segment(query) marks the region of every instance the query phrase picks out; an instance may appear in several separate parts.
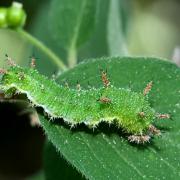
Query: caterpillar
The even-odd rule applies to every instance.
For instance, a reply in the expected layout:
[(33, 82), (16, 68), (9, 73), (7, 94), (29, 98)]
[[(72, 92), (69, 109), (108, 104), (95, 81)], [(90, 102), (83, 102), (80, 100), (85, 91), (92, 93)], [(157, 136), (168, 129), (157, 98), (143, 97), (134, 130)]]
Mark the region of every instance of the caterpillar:
[(153, 124), (156, 119), (163, 118), (170, 118), (170, 114), (164, 114), (156, 113), (148, 101), (148, 94), (152, 87), (152, 82), (148, 83), (143, 92), (135, 92), (129, 89), (119, 88), (112, 86), (106, 71), (101, 70), (102, 87), (98, 88), (92, 88), (88, 90), (81, 89), (80, 84), (77, 84), (77, 89), (71, 89), (68, 85), (64, 86), (58, 84), (53, 80), (48, 79), (46, 76), (40, 74), (34, 67), (34, 61), (33, 63), (33, 67), (29, 68), (23, 68), (11, 62), (11, 66), (7, 70), (3, 69), (0, 69), (0, 73), (2, 74), (0, 89), (6, 94), (7, 92), (25, 94), (30, 102), (36, 107), (42, 107), (44, 111), (49, 117), (50, 119), (61, 118), (72, 127), (78, 124), (83, 123), (89, 127), (94, 128), (101, 122), (105, 122), (109, 124), (115, 123), (119, 127), (128, 135), (128, 141), (135, 143), (142, 144), (150, 141), (151, 137), (161, 134), (160, 130), (156, 128)]

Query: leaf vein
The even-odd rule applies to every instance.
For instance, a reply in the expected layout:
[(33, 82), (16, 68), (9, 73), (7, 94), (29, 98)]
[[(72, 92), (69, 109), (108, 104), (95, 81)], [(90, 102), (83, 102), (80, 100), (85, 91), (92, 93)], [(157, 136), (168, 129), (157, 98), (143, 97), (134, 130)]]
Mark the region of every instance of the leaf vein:
[[(161, 161), (165, 164), (170, 168), (174, 171), (172, 172), (176, 172), (177, 169), (163, 158), (153, 149), (151, 147), (147, 148), (156, 155), (160, 157)], [(178, 172), (178, 175), (180, 175), (180, 172)]]
[(109, 145), (110, 143), (113, 150), (114, 148), (114, 150), (117, 154), (123, 161), (137, 172), (137, 174), (143, 178), (146, 176), (144, 175), (143, 174), (140, 170), (135, 167), (135, 165), (126, 158), (121, 155), (114, 145), (112, 145), (110, 141), (106, 138), (105, 137), (104, 135), (103, 138), (107, 143)]

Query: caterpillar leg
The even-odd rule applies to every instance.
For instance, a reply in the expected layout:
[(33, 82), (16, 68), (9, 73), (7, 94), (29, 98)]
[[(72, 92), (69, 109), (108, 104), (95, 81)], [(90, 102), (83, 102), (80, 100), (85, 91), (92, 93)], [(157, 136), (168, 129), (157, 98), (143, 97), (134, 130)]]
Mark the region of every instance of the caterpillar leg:
[(128, 139), (131, 143), (132, 142), (139, 144), (145, 144), (143, 143), (149, 142), (150, 138), (150, 136), (148, 135), (130, 135), (129, 137), (128, 135)]

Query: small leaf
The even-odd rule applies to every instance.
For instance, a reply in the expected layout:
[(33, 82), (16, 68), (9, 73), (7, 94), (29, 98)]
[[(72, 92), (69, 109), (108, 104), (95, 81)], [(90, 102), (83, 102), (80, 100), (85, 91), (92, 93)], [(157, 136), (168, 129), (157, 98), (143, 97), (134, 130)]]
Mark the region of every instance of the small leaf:
[[(68, 125), (63, 124), (53, 123), (42, 117), (41, 120), (42, 125), (49, 139), (67, 160), (70, 163), (89, 179), (137, 179), (137, 180), (145, 178), (150, 179), (180, 179), (180, 148), (179, 150), (180, 123), (179, 119), (180, 115), (180, 69), (174, 64), (154, 58), (142, 58), (138, 57), (134, 58), (127, 57), (125, 58), (108, 58), (91, 60), (86, 63), (81, 64), (61, 75), (59, 82), (62, 84), (64, 80), (68, 81), (71, 86), (74, 87), (78, 79), (83, 88), (87, 88), (89, 83), (91, 86), (98, 87), (103, 85), (100, 79), (99, 68), (107, 68), (109, 77), (112, 85), (119, 87), (130, 88), (134, 91), (141, 92), (149, 81), (154, 81), (154, 87), (149, 95), (149, 99), (152, 106), (157, 112), (164, 113), (171, 113), (173, 120), (160, 120), (155, 123), (158, 128), (163, 132), (161, 137), (159, 137), (152, 139), (151, 143), (143, 146), (139, 145), (133, 145), (128, 142), (125, 137), (120, 136), (117, 128), (107, 126), (99, 127), (96, 133), (84, 127), (78, 127), (74, 130), (70, 130)], [(59, 166), (59, 174), (61, 172)]]

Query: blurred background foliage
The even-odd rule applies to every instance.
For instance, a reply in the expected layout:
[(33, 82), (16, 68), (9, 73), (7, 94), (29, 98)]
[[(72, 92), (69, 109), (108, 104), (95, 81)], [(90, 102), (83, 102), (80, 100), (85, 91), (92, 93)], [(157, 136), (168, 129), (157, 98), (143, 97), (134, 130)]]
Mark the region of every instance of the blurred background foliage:
[[(126, 47), (130, 55), (146, 55), (162, 57), (171, 59), (174, 48), (180, 44), (179, 30), (180, 25), (179, 20), (180, 10), (179, 12), (180, 4), (179, 0), (158, 0), (148, 1), (138, 0), (118, 1), (119, 8), (115, 6), (115, 8), (120, 11), (116, 14), (120, 15), (117, 21), (110, 12), (111, 11), (115, 14), (110, 5), (114, 1), (104, 0), (98, 0), (97, 4), (96, 23), (92, 36), (78, 49), (78, 61), (92, 57), (100, 57), (109, 55), (107, 40), (108, 42), (108, 19), (110, 18), (114, 19), (114, 22), (111, 21), (111, 27), (115, 27), (114, 36), (118, 39), (118, 33), (122, 33), (121, 37), (124, 42), (120, 44), (126, 43)], [(25, 29), (43, 42), (65, 61), (66, 57), (66, 52), (57, 40), (53, 38), (53, 33), (58, 29), (52, 24), (58, 23), (58, 18), (60, 17), (50, 15), (54, 12), (54, 8), (52, 5), (54, 0), (34, 1), (36, 0), (18, 1), (22, 2), (27, 13), (27, 22)], [(0, 37), (1, 38), (0, 47), (1, 51), (0, 58), (4, 60), (4, 54), (7, 53), (22, 64), (27, 64), (31, 55), (35, 54), (39, 59), (43, 60), (43, 64), (36, 62), (43, 73), (50, 74), (57, 69), (38, 49), (33, 47), (19, 36), (15, 33), (5, 30), (1, 30)], [(1, 0), (0, 5), (9, 6), (12, 2), (12, 0)], [(119, 32), (115, 32), (117, 23), (120, 24)], [(45, 66), (49, 67), (48, 73), (43, 70)], [(16, 45), (20, 48), (13, 50)]]
[[(139, 0), (97, 0), (95, 18), (95, 24), (93, 28), (93, 32), (86, 42), (78, 47), (78, 62), (79, 62), (85, 59), (97, 57), (130, 54), (128, 55), (154, 56), (163, 57), (171, 60), (172, 55), (175, 47), (179, 46), (180, 42), (180, 23), (179, 19), (180, 15), (180, 0), (153, 0), (149, 1)], [(6, 137), (2, 144), (0, 159), (0, 171), (2, 171), (2, 177), (12, 174), (13, 177), (24, 177), (36, 172), (41, 166), (42, 159), (36, 154), (41, 154), (42, 150), (43, 139), (41, 130), (32, 128), (24, 120), (22, 123), (14, 125), (9, 133), (10, 134), (9, 139), (6, 135), (9, 125), (6, 121), (1, 125), (0, 130), (2, 134), (1, 138)], [(60, 16), (53, 14), (56, 13), (56, 8), (55, 3), (63, 1), (51, 0), (27, 0), (22, 2), (27, 14), (27, 21), (25, 29), (44, 43), (59, 56), (63, 59), (65, 64), (67, 64), (67, 57), (68, 55), (66, 49), (62, 47), (61, 42), (52, 35), (58, 31), (57, 24)], [(33, 46), (14, 31), (4, 29), (0, 29), (0, 66), (4, 66), (5, 53), (14, 59), (18, 64), (28, 66), (30, 59), (28, 58), (34, 54), (37, 59), (37, 68), (43, 73), (50, 76), (56, 71), (58, 70), (54, 63), (38, 49)], [(19, 163), (13, 163), (12, 156), (9, 156), (9, 151), (5, 150), (8, 149), (16, 149), (12, 151), (15, 155), (25, 152), (28, 153), (23, 157), (31, 157), (29, 158), (18, 159)], [(12, 0), (0, 0), (0, 6), (11, 6)], [(25, 133), (29, 138), (26, 142), (22, 138)], [(8, 113), (1, 108), (0, 110), (2, 114), (6, 115)], [(23, 164), (29, 164), (29, 166), (22, 170)], [(9, 118), (14, 117), (15, 113), (13, 109), (14, 114), (9, 110), (12, 114)], [(12, 146), (12, 136), (16, 145)], [(13, 135), (17, 133), (17, 137)], [(37, 132), (35, 136), (34, 131)], [(20, 146), (16, 143), (19, 142)]]

